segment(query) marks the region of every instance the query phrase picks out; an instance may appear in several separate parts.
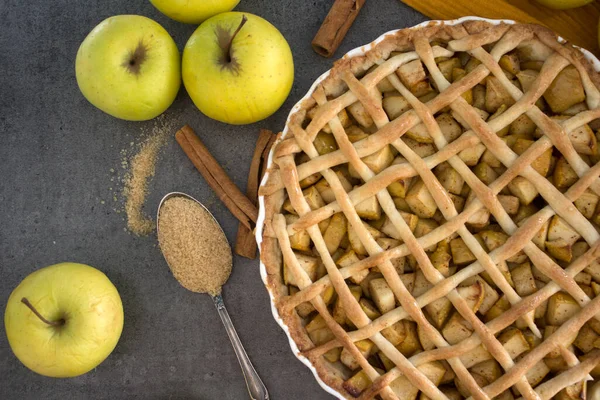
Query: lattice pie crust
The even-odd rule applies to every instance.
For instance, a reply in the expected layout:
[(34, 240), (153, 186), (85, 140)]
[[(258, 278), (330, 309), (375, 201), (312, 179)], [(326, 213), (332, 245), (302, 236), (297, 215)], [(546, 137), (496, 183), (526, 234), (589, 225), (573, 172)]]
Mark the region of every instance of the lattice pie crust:
[(362, 56), (341, 59), (287, 122), (288, 132), (273, 150), (274, 163), (261, 190), (266, 214), (260, 255), (267, 272), (267, 285), (279, 313), (303, 356), (309, 359), (323, 381), (345, 397), (397, 399), (449, 399), (580, 398), (600, 359), (600, 234), (600, 168), (596, 129), (600, 126), (599, 75), (578, 49), (559, 43), (555, 34), (541, 27), (469, 21), (455, 26), (435, 24), (391, 34)]

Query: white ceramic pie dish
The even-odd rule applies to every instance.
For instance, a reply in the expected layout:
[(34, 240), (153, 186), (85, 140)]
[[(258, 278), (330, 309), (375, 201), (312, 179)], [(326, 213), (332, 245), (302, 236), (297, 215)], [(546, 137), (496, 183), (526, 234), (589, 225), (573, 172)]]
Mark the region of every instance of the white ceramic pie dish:
[[(287, 326), (281, 318), (275, 305), (273, 293), (269, 289), (267, 283), (267, 273), (265, 264), (260, 259), (260, 272), (263, 282), (267, 288), (271, 301), (271, 309), (274, 317), (287, 336), (292, 350), (298, 359), (310, 369), (319, 385), (327, 392), (339, 399), (344, 400), (344, 396), (323, 382), (318, 373), (308, 359), (301, 355), (299, 350), (291, 335)], [(454, 20), (440, 21), (427, 21), (409, 28), (404, 28), (390, 31), (383, 34), (371, 43), (356, 48), (346, 53), (342, 58), (351, 58), (363, 55), (383, 40), (386, 36), (391, 35), (403, 29), (418, 29), (433, 23), (434, 24), (456, 25), (468, 21), (484, 21), (493, 24), (515, 24), (517, 21), (509, 20), (494, 20), (471, 16)], [(267, 159), (267, 167), (273, 166), (273, 150), (276, 144), (287, 137), (288, 131), (287, 127), (291, 115), (298, 111), (302, 102), (311, 96), (319, 83), (329, 76), (330, 69), (316, 79), (304, 97), (299, 100), (291, 110), (286, 121), (286, 125), (281, 136), (274, 145)], [(265, 220), (265, 211), (264, 196), (259, 196), (259, 213), (257, 221), (257, 227), (255, 232), (258, 248), (261, 248), (263, 232), (263, 227)], [(584, 56), (593, 66), (596, 71), (600, 72), (600, 60), (590, 52), (586, 50), (575, 46), (582, 52)], [(267, 182), (268, 176), (267, 172), (261, 181), (261, 186)], [(565, 41), (560, 35), (558, 38), (559, 42), (564, 43)]]

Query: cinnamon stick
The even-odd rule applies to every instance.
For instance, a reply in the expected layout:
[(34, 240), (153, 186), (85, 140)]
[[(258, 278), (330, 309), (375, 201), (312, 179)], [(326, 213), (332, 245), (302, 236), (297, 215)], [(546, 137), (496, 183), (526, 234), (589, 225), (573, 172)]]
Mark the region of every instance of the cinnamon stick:
[(266, 172), (267, 168), (268, 157), (272, 147), (280, 134), (276, 135), (273, 134), (270, 138), (269, 141), (265, 147), (261, 156), (263, 161), (261, 171), (259, 182), (261, 182)]
[(238, 220), (249, 229), (251, 229), (251, 225), (250, 221), (256, 222), (258, 211), (255, 205), (250, 202), (238, 189), (201, 141), (195, 134), (190, 127), (186, 125), (180, 130), (175, 135), (177, 141), (191, 161), (220, 199)]
[[(257, 140), (253, 156), (251, 161), (246, 190), (246, 195), (251, 202), (256, 205), (258, 198), (258, 188), (260, 181), (259, 173), (264, 150), (275, 136), (271, 131), (262, 129)], [(253, 230), (240, 223), (237, 233), (235, 247), (234, 249), (237, 254), (247, 258), (254, 259), (256, 256), (256, 251), (257, 247), (254, 235)]]
[(312, 42), (312, 46), (315, 52), (325, 57), (331, 57), (338, 48), (350, 27), (353, 23), (363, 5), (366, 0), (335, 0), (329, 12)]
[(258, 211), (256, 207), (239, 189), (231, 180), (227, 174), (205, 146), (200, 139), (190, 127), (187, 125), (181, 128), (186, 137), (202, 160), (211, 174), (221, 186), (225, 192), (248, 217), (251, 221), (256, 222), (258, 215)]

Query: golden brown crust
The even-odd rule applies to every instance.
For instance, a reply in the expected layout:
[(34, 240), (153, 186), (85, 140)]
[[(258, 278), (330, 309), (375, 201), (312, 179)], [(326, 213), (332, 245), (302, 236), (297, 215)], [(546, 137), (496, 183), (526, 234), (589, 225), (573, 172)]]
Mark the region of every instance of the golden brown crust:
[[(362, 91), (363, 87), (354, 77), (361, 77), (370, 68), (383, 59), (388, 59), (392, 51), (415, 51), (415, 43), (424, 40), (428, 42), (439, 40), (446, 42), (454, 40), (457, 46), (463, 46), (469, 50), (478, 48), (482, 44), (494, 42), (510, 31), (524, 38), (534, 37), (556, 52), (589, 78), (591, 92), (597, 91), (600, 86), (600, 76), (579, 50), (567, 44), (557, 42), (556, 34), (544, 27), (532, 25), (521, 25), (494, 24), (476, 20), (454, 25), (433, 22), (416, 29), (407, 29), (388, 35), (363, 55), (352, 57), (345, 57), (337, 61), (327, 77), (320, 83), (312, 96), (302, 101), (297, 112), (291, 115), (288, 124), (289, 130), (283, 139), (278, 142), (272, 151), (276, 159), (290, 158), (295, 154), (301, 152), (303, 148), (299, 143), (307, 139), (311, 141), (324, 124), (319, 122), (319, 116), (323, 115), (323, 120), (329, 121), (331, 117), (325, 118), (336, 105), (327, 104), (319, 108), (318, 104), (323, 104), (319, 97), (319, 92), (329, 99), (343, 97), (349, 86), (353, 86), (353, 102), (357, 97), (364, 103), (366, 108), (372, 107), (371, 115), (377, 113), (377, 104), (369, 104), (368, 93)], [(265, 203), (265, 219), (261, 250), (261, 260), (267, 272), (266, 285), (276, 305), (280, 318), (302, 354), (308, 357), (323, 382), (347, 398), (351, 396), (342, 388), (343, 380), (339, 373), (320, 356), (328, 349), (333, 348), (336, 343), (330, 342), (328, 347), (321, 347), (314, 351), (310, 351), (315, 348), (304, 327), (301, 319), (290, 305), (288, 299), (287, 287), (283, 284), (282, 272), (282, 257), (272, 219), (280, 212), (285, 196), (284, 184), (287, 180), (282, 177), (282, 169), (274, 162), (266, 183), (260, 187)], [(578, 173), (583, 179), (562, 197), (554, 193), (553, 187), (541, 184), (540, 190), (548, 194), (549, 202), (552, 209), (559, 210), (559, 214), (569, 221), (582, 222), (578, 215), (570, 210), (573, 201), (588, 187), (595, 191), (600, 191), (600, 184), (597, 179), (597, 166), (589, 171), (584, 165), (573, 162)], [(545, 259), (545, 254), (534, 246), (528, 249), (527, 255), (540, 265), (547, 265), (547, 272), (559, 283), (544, 287), (546, 298), (562, 288), (570, 287), (569, 293), (577, 292), (577, 288), (573, 285), (572, 277), (584, 268), (583, 259), (580, 265), (572, 265), (569, 273), (563, 277), (553, 269), (554, 263)], [(514, 171), (514, 175), (523, 174), (530, 164), (543, 152), (561, 139), (559, 134), (561, 128), (556, 124), (552, 125), (546, 115), (526, 114), (541, 124), (547, 124), (549, 131), (558, 130), (558, 134), (550, 140), (536, 142), (508, 171)], [(408, 176), (419, 174), (425, 176), (432, 167), (457, 154), (461, 148), (449, 151), (457, 140), (432, 157), (420, 162), (411, 162), (404, 172)], [(335, 202), (325, 207), (302, 215), (298, 223), (298, 229), (306, 229), (341, 209)], [(493, 188), (479, 187), (475, 181), (472, 187), (479, 199), (472, 208), (473, 214), (482, 203), (492, 211), (500, 207)], [(496, 349), (500, 358), (502, 350), (494, 341), (493, 336), (485, 338), (486, 328), (482, 325), (475, 330), (481, 337), (470, 342), (464, 341), (461, 346), (470, 345), (460, 351), (471, 350), (483, 341), (489, 349)], [(488, 326), (488, 333), (499, 332), (523, 314), (516, 305), (501, 319), (493, 320), (492, 329)], [(465, 115), (477, 136), (494, 143), (495, 135), (488, 135), (490, 128), (479, 124), (474, 115), (465, 112)], [(372, 185), (373, 189), (368, 191), (364, 198), (371, 196), (389, 184), (382, 172), (364, 186)], [(366, 326), (351, 334), (352, 341), (359, 337), (370, 337), (373, 332), (379, 332), (382, 328)], [(538, 225), (525, 226), (519, 233), (525, 235), (527, 242), (531, 239), (545, 221), (540, 220)], [(305, 129), (294, 129), (302, 126), (307, 111), (316, 106), (318, 110), (310, 125)], [(404, 124), (411, 125), (419, 118), (423, 119), (430, 110), (424, 109), (406, 117)], [(364, 143), (365, 153), (369, 154), (376, 148), (390, 143), (397, 138), (390, 136), (389, 140), (376, 143)], [(496, 259), (485, 256), (481, 264), (472, 266), (472, 272), (487, 270), (486, 264), (493, 266)], [(521, 389), (525, 387), (522, 380), (512, 374), (506, 374), (505, 380), (509, 386), (515, 384)], [(446, 296), (458, 283), (453, 285), (449, 282), (441, 281), (437, 284)], [(587, 254), (587, 259), (592, 259), (598, 255), (598, 243), (591, 242), (592, 247)], [(455, 354), (450, 346), (439, 352), (445, 359)], [(532, 305), (525, 302), (519, 304), (520, 298), (515, 293), (510, 301), (523, 307)], [(586, 230), (586, 240), (594, 241), (598, 232)], [(442, 99), (437, 99), (438, 110), (455, 100), (451, 98), (446, 102)], [(590, 318), (591, 309), (583, 308), (588, 311), (579, 319), (582, 324)], [(573, 295), (582, 304), (590, 303), (589, 297)], [(387, 263), (391, 256), (380, 253), (376, 257), (383, 260), (381, 264)], [(595, 107), (600, 106), (593, 93), (588, 100)], [(540, 81), (540, 88), (547, 87), (554, 78), (551, 74), (548, 82)], [(336, 157), (344, 162), (349, 161), (331, 153), (326, 156), (330, 161)], [(298, 171), (300, 178), (310, 175), (307, 167), (305, 175), (300, 167)], [(463, 134), (465, 146), (471, 145), (468, 134)], [(563, 66), (558, 60), (555, 64), (556, 74)], [(398, 370), (389, 375), (385, 379), (399, 376)], [(410, 251), (404, 244), (397, 251)], [(501, 288), (511, 297), (511, 288)], [(436, 202), (444, 202), (444, 197), (440, 195)], [(509, 154), (500, 152), (498, 156), (509, 157)], [(449, 152), (445, 157), (439, 156), (445, 151)], [(501, 387), (501, 381), (491, 388)], [(563, 147), (572, 146), (567, 140)], [(505, 362), (511, 365), (512, 361), (509, 357)], [(589, 118), (599, 118), (594, 113)], [(327, 166), (339, 165), (337, 161)], [(548, 213), (546, 221), (554, 214)], [(475, 326), (479, 321), (470, 320)], [(381, 385), (384, 379), (376, 382)], [(587, 181), (583, 175), (587, 172)], [(398, 180), (398, 174), (392, 176)], [(424, 361), (433, 361), (435, 357)], [(361, 197), (359, 188), (357, 196)], [(496, 125), (503, 123), (499, 120)], [(360, 145), (353, 145), (358, 149)], [(529, 395), (534, 396), (532, 390)], [(301, 136), (308, 135), (306, 139)], [(420, 244), (423, 238), (419, 238)]]

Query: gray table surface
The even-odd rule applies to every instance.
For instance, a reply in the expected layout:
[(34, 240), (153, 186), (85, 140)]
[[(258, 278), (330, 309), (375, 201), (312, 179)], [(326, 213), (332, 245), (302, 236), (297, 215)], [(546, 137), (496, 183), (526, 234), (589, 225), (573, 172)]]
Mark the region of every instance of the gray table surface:
[[(242, 399), (249, 398), (238, 364), (210, 298), (183, 290), (173, 278), (157, 248), (155, 236), (140, 238), (124, 231), (123, 213), (114, 212), (122, 203), (116, 176), (122, 176), (121, 149), (130, 149), (130, 142), (139, 142), (155, 122), (128, 122), (115, 119), (92, 107), (78, 91), (73, 67), (79, 44), (96, 24), (114, 14), (141, 14), (156, 20), (170, 32), (181, 51), (195, 27), (174, 22), (157, 11), (147, 0), (98, 0), (94, 1), (56, 0), (1, 0), (0, 13), (0, 311), (5, 308), (9, 294), (25, 276), (39, 268), (63, 261), (75, 261), (92, 265), (104, 271), (120, 291), (125, 311), (125, 323), (121, 340), (110, 357), (92, 372), (73, 379), (50, 379), (31, 372), (12, 355), (1, 323), (0, 327), (0, 399), (105, 399), (130, 398), (159, 399)], [(208, 119), (196, 109), (183, 88), (165, 117), (175, 127), (190, 123), (237, 184), (244, 189), (253, 147), (259, 128), (281, 130), (290, 109), (306, 92), (314, 80), (331, 66), (332, 60), (314, 54), (309, 44), (333, 1), (242, 0), (236, 9), (260, 15), (280, 29), (292, 48), (295, 66), (295, 82), (289, 98), (278, 112), (262, 122), (245, 126), (231, 126)], [(272, 317), (268, 295), (259, 276), (258, 261), (235, 257), (233, 274), (223, 292), (230, 313), (248, 353), (274, 399), (321, 399), (332, 398), (318, 386), (309, 369), (294, 357), (285, 335)], [(144, 210), (153, 215), (162, 194), (176, 190), (187, 192), (205, 203), (220, 222), (230, 242), (234, 241), (238, 223), (219, 201), (172, 139), (163, 150)], [(388, 30), (412, 26), (425, 18), (397, 0), (370, 0), (362, 10), (335, 57), (372, 40)]]

